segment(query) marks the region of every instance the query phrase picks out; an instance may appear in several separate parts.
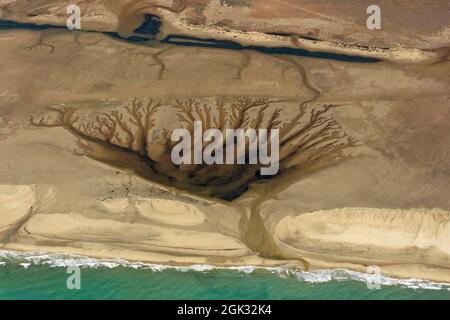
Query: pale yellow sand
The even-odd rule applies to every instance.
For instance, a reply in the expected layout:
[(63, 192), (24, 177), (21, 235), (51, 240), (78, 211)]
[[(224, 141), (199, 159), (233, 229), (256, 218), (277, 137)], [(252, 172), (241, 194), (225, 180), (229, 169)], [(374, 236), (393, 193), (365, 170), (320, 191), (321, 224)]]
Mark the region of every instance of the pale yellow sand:
[[(3, 248), (75, 253), (89, 256), (171, 264), (211, 263), (221, 265), (271, 265), (293, 264), (301, 268), (346, 268), (365, 272), (367, 265), (378, 264), (385, 274), (405, 278), (416, 277), (450, 283), (449, 246), (449, 193), (450, 151), (446, 137), (450, 136), (449, 111), (449, 63), (430, 65), (407, 65), (385, 62), (374, 65), (268, 55), (252, 51), (244, 52), (199, 48), (137, 46), (99, 34), (56, 31), (37, 32), (18, 30), (1, 32), (0, 60), (9, 62), (2, 66), (5, 76), (0, 79), (0, 180), (3, 185), (0, 195), (0, 234)], [(43, 114), (44, 108), (63, 104), (90, 111), (104, 111), (111, 107), (124, 106), (135, 97), (151, 97), (164, 102), (162, 125), (174, 125), (176, 118), (170, 104), (176, 98), (195, 98), (202, 102), (221, 97), (260, 96), (283, 100), (283, 110), (297, 110), (299, 105), (314, 98), (308, 82), (317, 87), (319, 94), (313, 104), (338, 104), (333, 114), (345, 128), (363, 144), (353, 159), (318, 170), (293, 170), (268, 183), (253, 185), (248, 193), (232, 202), (203, 198), (139, 178), (131, 173), (82, 156), (73, 136), (62, 128), (38, 128), (29, 126), (30, 114)], [(204, 28), (206, 36), (218, 29)], [(303, 66), (306, 76), (302, 75), (296, 64)], [(264, 39), (256, 38), (255, 43), (264, 44)]]
[(38, 240), (52, 239), (56, 242), (61, 241), (67, 241), (120, 243), (141, 247), (146, 247), (156, 252), (161, 249), (175, 253), (189, 253), (204, 256), (213, 256), (219, 254), (230, 257), (235, 256), (240, 256), (250, 253), (244, 244), (238, 240), (218, 233), (200, 232), (184, 230), (179, 230), (137, 223), (126, 223), (110, 220), (86, 218), (78, 214), (36, 214), (22, 228), (21, 232)]
[(296, 38), (294, 44), (291, 38), (284, 36), (270, 35), (254, 31), (242, 31), (214, 26), (198, 26), (190, 24), (176, 14), (169, 12), (160, 12), (164, 20), (169, 25), (167, 33), (171, 32), (176, 29), (175, 34), (182, 33), (191, 36), (207, 39), (213, 39), (233, 41), (249, 46), (277, 47), (298, 48), (313, 51), (320, 51), (376, 58), (398, 62), (411, 63), (423, 63), (436, 61), (436, 53), (413, 48), (404, 48), (398, 47), (385, 50), (377, 48), (369, 48), (363, 49), (356, 46), (347, 45), (324, 41), (318, 41)]
[(205, 220), (205, 215), (195, 206), (178, 201), (162, 199), (135, 199), (134, 204), (140, 214), (144, 217), (157, 222), (176, 225), (184, 225), (186, 226), (202, 224)]
[[(238, 238), (215, 232), (205, 224), (203, 229), (186, 229), (205, 222), (205, 216), (198, 220), (200, 208), (207, 214), (215, 210), (203, 205), (164, 199), (139, 199), (138, 203), (152, 204), (144, 207), (146, 221), (132, 223), (119, 221), (117, 214), (124, 209), (125, 199), (132, 203), (133, 199), (123, 198), (108, 202), (108, 211), (116, 213), (109, 218), (91, 218), (75, 213), (36, 214), (21, 222), (13, 241), (3, 248), (22, 250), (43, 250), (54, 252), (72, 253), (104, 258), (125, 258), (134, 261), (176, 264), (210, 263), (221, 265), (255, 264), (261, 266), (271, 266), (289, 264), (302, 268), (306, 266), (310, 268), (346, 268), (365, 272), (367, 264), (380, 266), (383, 274), (399, 277), (418, 277), (448, 283), (450, 274), (450, 248), (449, 243), (450, 213), (442, 210), (406, 210), (351, 208), (324, 210), (285, 217), (275, 225), (273, 238), (279, 249), (279, 253), (292, 261), (260, 259)], [(35, 203), (33, 188), (26, 186), (2, 186), (2, 204), (0, 215), (5, 230), (11, 227), (25, 215), (29, 206)], [(221, 224), (231, 229), (233, 225), (222, 219)], [(142, 207), (136, 211), (142, 213)], [(157, 226), (155, 222), (164, 224)]]
[(446, 277), (450, 275), (450, 224), (450, 212), (441, 210), (401, 210), (358, 208), (344, 208), (342, 209), (324, 210), (283, 218), (276, 227), (275, 237), (280, 246), (286, 253), (324, 261), (333, 261), (337, 263), (372, 264), (381, 266), (382, 270), (395, 269), (395, 265), (415, 264), (419, 261), (430, 268), (442, 267), (448, 270), (430, 273), (428, 277), (446, 281)]
[(4, 231), (12, 227), (23, 218), (29, 214), (35, 201), (35, 194), (33, 189), (31, 186), (21, 185), (16, 186), (12, 185), (0, 185), (0, 234)]
[[(82, 28), (86, 30), (117, 31), (129, 36), (142, 22), (144, 13), (160, 15), (163, 21), (162, 36), (170, 34), (188, 35), (206, 39), (229, 40), (249, 45), (299, 48), (373, 57), (399, 62), (414, 63), (432, 63), (440, 60), (441, 54), (434, 49), (447, 48), (450, 44), (447, 22), (444, 12), (449, 9), (447, 1), (429, 0), (408, 10), (402, 9), (408, 6), (408, 1), (397, 1), (394, 6), (390, 1), (380, 0), (378, 4), (382, 8), (383, 26), (381, 30), (369, 30), (366, 26), (366, 13), (367, 5), (346, 0), (338, 4), (321, 5), (312, 0), (259, 0), (248, 7), (240, 6), (220, 5), (218, 0), (181, 1), (186, 4), (183, 11), (176, 10), (179, 6), (176, 1), (154, 0), (130, 0), (112, 3), (104, 0), (89, 1), (74, 1), (81, 7), (82, 17)], [(0, 2), (0, 13), (2, 18), (19, 21), (60, 25), (65, 25), (67, 18), (65, 1), (39, 2), (34, 4), (23, 0)], [(269, 35), (270, 31), (307, 36), (317, 37), (320, 41), (285, 36)], [(434, 21), (430, 21), (429, 16), (434, 17)], [(1, 10), (2, 6), (7, 9)]]

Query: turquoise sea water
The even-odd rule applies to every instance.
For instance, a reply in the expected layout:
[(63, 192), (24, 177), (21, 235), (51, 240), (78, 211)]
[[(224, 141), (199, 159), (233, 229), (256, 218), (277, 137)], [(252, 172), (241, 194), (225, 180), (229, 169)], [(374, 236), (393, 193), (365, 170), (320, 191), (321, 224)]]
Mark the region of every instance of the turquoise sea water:
[[(197, 266), (182, 268), (168, 268), (154, 265), (128, 264), (122, 261), (102, 261), (84, 258), (80, 259), (53, 255), (41, 256), (36, 260), (35, 256), (12, 257), (0, 252), (0, 299), (443, 299), (450, 300), (450, 287), (418, 281), (405, 281), (397, 283), (393, 280), (386, 278), (382, 280), (381, 289), (368, 289), (363, 274), (345, 271), (330, 270), (311, 273), (277, 269), (257, 269), (250, 267), (231, 269), (217, 269), (210, 266)], [(81, 290), (68, 290), (66, 283), (70, 274), (66, 273), (68, 265), (80, 265)]]

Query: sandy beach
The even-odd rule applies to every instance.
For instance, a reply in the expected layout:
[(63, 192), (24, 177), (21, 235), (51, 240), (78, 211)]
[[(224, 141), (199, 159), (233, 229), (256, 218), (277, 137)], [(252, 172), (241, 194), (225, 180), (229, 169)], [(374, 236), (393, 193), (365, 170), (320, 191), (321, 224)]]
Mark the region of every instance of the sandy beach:
[[(432, 26), (421, 25), (405, 18), (400, 9), (391, 13), (398, 25), (387, 18), (386, 29), (374, 36), (357, 20), (346, 19), (352, 13), (347, 3), (332, 13), (306, 0), (300, 8), (291, 1), (276, 1), (279, 15), (270, 26), (266, 0), (252, 7), (226, 5), (218, 15), (218, 4), (207, 1), (186, 1), (184, 8), (176, 1), (157, 1), (145, 7), (142, 1), (112, 2), (100, 1), (78, 2), (86, 16), (81, 31), (52, 28), (41, 30), (20, 26), (0, 29), (0, 58), (3, 75), (0, 80), (0, 250), (41, 251), (173, 265), (211, 264), (221, 266), (293, 266), (301, 270), (344, 269), (366, 272), (368, 266), (378, 266), (383, 275), (399, 278), (417, 278), (450, 284), (450, 144), (450, 102), (449, 41), (448, 24), (438, 13)], [(219, 127), (230, 122), (239, 103), (260, 103), (260, 109), (250, 112), (247, 123), (292, 129), (291, 123), (307, 128), (326, 123), (333, 141), (312, 131), (301, 139), (324, 138), (309, 144), (291, 141), (287, 133), (281, 151), (280, 174), (270, 179), (259, 179), (251, 168), (174, 168), (169, 162), (167, 132), (184, 125), (188, 116)], [(0, 19), (63, 26), (66, 18), (63, 2), (30, 3), (0, 0)], [(271, 54), (255, 50), (184, 46), (159, 41), (172, 34), (221, 41), (232, 41), (244, 46), (301, 49), (346, 55), (347, 61), (290, 54)], [(145, 13), (159, 16), (164, 24), (153, 42), (142, 45), (103, 32), (116, 32), (124, 37), (141, 24)], [(347, 55), (381, 60), (364, 63), (351, 62)], [(221, 110), (229, 117), (220, 124)], [(315, 115), (322, 115), (318, 124), (312, 121)], [(438, 9), (429, 5), (430, 15)], [(139, 127), (143, 118), (151, 120)]]

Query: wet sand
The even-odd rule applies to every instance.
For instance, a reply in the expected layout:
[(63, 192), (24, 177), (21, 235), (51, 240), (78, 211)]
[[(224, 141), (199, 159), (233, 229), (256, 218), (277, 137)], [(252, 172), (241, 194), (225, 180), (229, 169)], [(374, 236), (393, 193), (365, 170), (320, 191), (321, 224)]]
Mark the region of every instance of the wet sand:
[[(300, 47), (381, 57), (384, 61), (367, 64), (264, 53), (251, 50), (232, 50), (168, 44), (139, 45), (97, 32), (70, 32), (63, 29), (0, 31), (0, 58), (4, 75), (0, 81), (0, 225), (1, 248), (28, 251), (39, 250), (176, 265), (199, 264), (272, 266), (290, 264), (302, 269), (337, 268), (365, 271), (367, 265), (379, 265), (383, 274), (404, 278), (414, 277), (450, 283), (450, 264), (448, 231), (450, 206), (448, 200), (450, 163), (448, 142), (443, 138), (449, 136), (449, 64), (436, 56), (435, 47), (445, 47), (446, 35), (418, 44), (402, 33), (403, 41), (409, 40), (407, 49), (393, 49), (380, 54), (362, 48), (352, 49), (358, 42), (343, 40), (334, 48), (336, 39), (329, 35), (320, 41), (305, 40)], [(173, 107), (175, 100), (191, 98), (203, 103), (210, 103), (218, 98), (257, 97), (280, 101), (285, 119), (293, 118), (301, 105), (314, 109), (327, 104), (339, 105), (331, 113), (345, 131), (359, 141), (359, 146), (348, 151), (345, 160), (324, 163), (316, 162), (300, 167), (286, 165), (286, 170), (274, 179), (252, 182), (247, 191), (231, 202), (137, 175), (135, 169), (88, 156), (77, 142), (79, 138), (63, 128), (30, 125), (31, 114), (37, 119), (49, 116), (45, 108), (65, 105), (77, 108), (82, 119), (89, 119), (97, 112), (107, 112), (130, 105), (135, 97), (156, 99), (162, 103), (156, 125), (160, 129), (179, 126)], [(181, 14), (192, 15), (193, 9), (179, 12), (152, 7), (144, 12), (160, 14), (165, 22), (161, 35), (173, 34), (175, 28), (181, 34), (225, 40), (230, 38), (243, 45), (296, 47), (290, 37), (265, 35), (245, 19), (225, 32), (213, 23), (196, 24), (179, 18)], [(95, 14), (84, 25), (100, 32), (119, 31), (121, 5), (102, 6), (99, 0)], [(45, 13), (47, 9), (37, 10), (35, 16), (26, 15), (19, 1), (6, 11), (2, 9), (2, 19), (63, 25), (63, 15)], [(387, 35), (369, 45), (390, 48)], [(428, 35), (447, 26), (438, 26), (431, 30), (414, 30)], [(214, 16), (205, 15), (208, 21), (214, 21)], [(263, 16), (263, 9), (252, 14)]]

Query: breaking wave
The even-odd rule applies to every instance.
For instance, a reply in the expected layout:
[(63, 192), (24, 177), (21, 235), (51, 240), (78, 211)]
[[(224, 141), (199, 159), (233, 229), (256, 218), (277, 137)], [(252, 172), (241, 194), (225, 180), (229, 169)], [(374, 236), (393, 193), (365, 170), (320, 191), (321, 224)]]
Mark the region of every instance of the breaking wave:
[(113, 268), (122, 267), (136, 269), (150, 270), (154, 272), (161, 272), (167, 270), (174, 270), (182, 272), (210, 272), (216, 270), (232, 270), (241, 273), (250, 274), (258, 270), (264, 270), (282, 277), (294, 277), (300, 281), (317, 284), (333, 281), (339, 281), (339, 282), (352, 280), (367, 283), (376, 283), (382, 286), (399, 286), (414, 289), (446, 290), (450, 291), (450, 284), (433, 282), (426, 280), (412, 278), (410, 279), (397, 279), (389, 277), (363, 273), (344, 269), (328, 269), (309, 271), (302, 271), (288, 265), (275, 267), (264, 267), (247, 265), (245, 266), (219, 266), (204, 264), (195, 264), (187, 266), (175, 266), (137, 262), (132, 262), (122, 259), (100, 259), (70, 254), (58, 254), (43, 252), (21, 252), (6, 250), (0, 250), (0, 267), (10, 265), (19, 265), (27, 270), (31, 266), (44, 266), (64, 268), (74, 266), (86, 268)]

